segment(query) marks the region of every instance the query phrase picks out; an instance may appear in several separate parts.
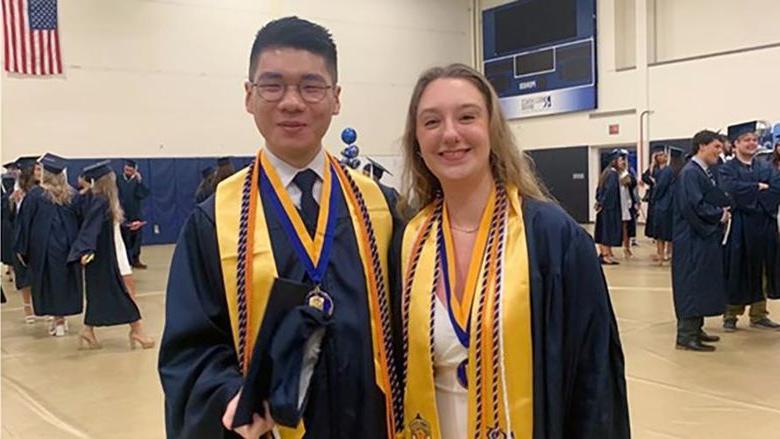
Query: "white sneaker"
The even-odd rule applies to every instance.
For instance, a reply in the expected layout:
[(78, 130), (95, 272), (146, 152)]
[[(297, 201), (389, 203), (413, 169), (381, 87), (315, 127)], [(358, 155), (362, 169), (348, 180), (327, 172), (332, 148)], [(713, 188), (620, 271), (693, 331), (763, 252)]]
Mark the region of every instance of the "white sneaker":
[(66, 324), (57, 324), (55, 328), (55, 332), (53, 335), (56, 337), (62, 337), (66, 335), (67, 331)]

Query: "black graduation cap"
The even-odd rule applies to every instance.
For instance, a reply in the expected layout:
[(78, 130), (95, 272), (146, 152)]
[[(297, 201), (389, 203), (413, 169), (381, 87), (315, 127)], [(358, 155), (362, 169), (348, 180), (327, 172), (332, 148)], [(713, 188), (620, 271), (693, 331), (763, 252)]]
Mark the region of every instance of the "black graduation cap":
[[(309, 364), (307, 357), (319, 351), (319, 346), (326, 331), (333, 308), (330, 297), (315, 295), (310, 286), (281, 278), (275, 278), (243, 386), (243, 391), (237, 405), (233, 422), (233, 428), (251, 423), (253, 414), (265, 415), (263, 402), (268, 401), (272, 417), (277, 424), (294, 428), (302, 417), (307, 400), (310, 381), (304, 375), (304, 363)], [(314, 299), (328, 297), (323, 302)]]
[(368, 170), (370, 169), (373, 176), (379, 181), (385, 173), (393, 177), (393, 174), (387, 170), (384, 166), (367, 156), (367, 160), (371, 163), (366, 164), (363, 169)]
[(34, 167), (38, 160), (38, 156), (25, 156), (17, 159), (15, 163), (19, 169), (29, 169)]
[(84, 179), (90, 182), (93, 182), (103, 176), (114, 171), (110, 166), (110, 160), (105, 160), (96, 163), (84, 168), (82, 172), (82, 175)]
[(11, 170), (18, 169), (18, 167), (15, 160), (4, 164), (2, 166), (8, 170)]
[(750, 121), (729, 126), (727, 130), (729, 140), (733, 142), (741, 136), (750, 133), (754, 133), (760, 136), (767, 128), (767, 124), (762, 121)]
[(625, 156), (627, 155), (627, 151), (623, 149), (617, 148), (611, 151), (607, 157), (609, 163), (621, 156)]
[(135, 160), (131, 159), (124, 159), (124, 163), (127, 167), (128, 166), (135, 168), (137, 167), (137, 163)]
[(670, 149), (667, 145), (661, 144), (656, 144), (650, 147), (651, 154), (662, 153), (669, 153), (669, 149)]
[(48, 171), (57, 174), (61, 173), (66, 167), (67, 163), (65, 159), (56, 155), (49, 153), (45, 153), (39, 160), (40, 164)]
[(209, 166), (207, 166), (201, 170), (201, 174), (203, 178), (206, 178), (214, 172), (214, 171), (213, 167)]
[(217, 159), (217, 165), (220, 166), (226, 166), (231, 164), (231, 157), (227, 156), (225, 157), (221, 157)]

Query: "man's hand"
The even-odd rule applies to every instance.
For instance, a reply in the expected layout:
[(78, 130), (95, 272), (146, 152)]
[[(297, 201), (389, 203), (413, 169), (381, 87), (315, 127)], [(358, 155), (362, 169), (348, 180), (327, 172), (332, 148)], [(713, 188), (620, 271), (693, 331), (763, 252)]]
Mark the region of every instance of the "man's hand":
[(134, 178), (138, 180), (138, 182), (141, 182), (142, 180), (142, 176), (140, 172), (136, 169), (134, 174), (133, 177)]
[(19, 189), (13, 191), (11, 195), (9, 197), (10, 200), (16, 203), (18, 203), (22, 198), (24, 194), (24, 192)]
[(729, 221), (731, 220), (731, 213), (729, 209), (730, 208), (724, 208), (723, 213), (721, 220), (721, 223), (725, 224)]
[(223, 425), (227, 430), (236, 431), (243, 439), (258, 439), (263, 435), (271, 430), (275, 426), (270, 415), (270, 410), (267, 403), (264, 403), (266, 416), (262, 417), (257, 414), (253, 414), (253, 420), (251, 424), (241, 426), (233, 430), (232, 426), (238, 402), (240, 398), (242, 390), (239, 391), (228, 404), (222, 419)]
[(769, 185), (766, 183), (760, 182), (759, 181), (758, 186), (759, 191), (763, 191), (769, 189)]
[(95, 257), (94, 253), (88, 253), (83, 255), (82, 255), (80, 259), (81, 265), (84, 266), (88, 265), (94, 258)]

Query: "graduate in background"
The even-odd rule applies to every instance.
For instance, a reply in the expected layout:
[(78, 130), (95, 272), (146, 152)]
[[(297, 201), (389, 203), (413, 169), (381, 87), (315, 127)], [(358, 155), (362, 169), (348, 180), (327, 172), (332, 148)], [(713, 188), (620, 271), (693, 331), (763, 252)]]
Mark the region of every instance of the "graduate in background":
[(13, 235), (12, 208), (12, 203), (10, 197), (14, 191), (17, 175), (15, 163), (8, 163), (2, 166), (6, 167), (7, 172), (2, 175), (2, 184), (0, 187), (0, 191), (2, 195), (0, 204), (2, 211), (0, 215), (1, 227), (0, 234), (3, 238), (0, 244), (1, 249), (0, 254), (0, 259), (5, 267), (5, 274), (11, 277), (15, 257), (13, 249)]
[(720, 186), (735, 199), (731, 231), (726, 248), (725, 262), (728, 298), (729, 305), (724, 315), (724, 329), (729, 332), (736, 331), (738, 317), (745, 312), (745, 308), (749, 306), (750, 326), (761, 329), (778, 330), (780, 325), (769, 318), (766, 304), (767, 290), (764, 280), (774, 275), (774, 270), (768, 271), (769, 261), (776, 239), (768, 239), (773, 232), (772, 222), (780, 201), (780, 177), (769, 162), (755, 158), (758, 147), (759, 122), (749, 122), (728, 127), (728, 134), (733, 143), (735, 151), (734, 159), (728, 161), (719, 167)]
[(202, 169), (201, 172), (202, 179), (201, 180), (195, 194), (195, 199), (196, 205), (206, 200), (209, 196), (213, 194), (213, 191), (215, 175), (214, 168), (210, 166)]
[(639, 210), (639, 199), (637, 189), (637, 180), (633, 169), (629, 167), (628, 160), (628, 150), (622, 149), (619, 151), (624, 158), (625, 168), (620, 172), (619, 179), (619, 186), (622, 224), (622, 242), (625, 259), (632, 258), (633, 254), (631, 247), (639, 244), (635, 243), (637, 218)]
[[(650, 166), (642, 173), (641, 180), (646, 187), (646, 189), (642, 201), (647, 203), (647, 211), (644, 234), (647, 238), (655, 239), (654, 232), (654, 218), (653, 209), (654, 211), (653, 194), (654, 188), (656, 183), (655, 178), (657, 171), (655, 156), (658, 152), (651, 152)], [(657, 260), (655, 254), (652, 259)]]
[[(257, 33), (250, 56), (248, 80), (245, 85), (245, 104), (266, 144), (251, 165), (218, 184), (216, 194), (197, 206), (181, 232), (172, 261), (167, 291), (165, 329), (159, 358), (159, 372), (165, 396), (167, 437), (176, 438), (258, 437), (273, 428), (278, 419), (285, 419), (285, 427), (275, 426), (281, 438), (332, 438), (394, 438), (396, 423), (393, 407), (400, 403), (389, 317), (389, 273), (399, 272), (386, 264), (394, 229), (400, 229), (390, 207), (396, 205), (390, 191), (356, 172), (342, 168), (321, 144), (333, 116), (339, 113), (341, 89), (337, 81), (336, 47), (327, 29), (295, 16), (269, 22)], [(262, 321), (268, 318), (265, 308), (278, 282), (294, 286), (333, 311), (318, 353), (305, 366), (293, 357), (288, 367), (275, 363), (271, 370), (298, 392), (297, 379), (307, 373), (311, 380), (301, 408), (296, 394), (290, 406), (271, 404), (238, 426), (234, 421), (243, 392), (255, 392), (255, 388), (244, 388), (245, 376), (255, 363), (254, 348)], [(271, 345), (284, 352), (300, 352), (305, 342), (280, 329), (272, 338)]]
[[(773, 215), (773, 218), (770, 223), (770, 230), (768, 240), (768, 247), (766, 271), (767, 275), (767, 297), (770, 299), (780, 299), (780, 225), (778, 221), (780, 210), (780, 205)], [(778, 139), (775, 144), (771, 154), (770, 162), (775, 172), (780, 174), (780, 139)]]
[(89, 189), (80, 196), (79, 204), (82, 218), (79, 231), (68, 256), (68, 263), (80, 264), (82, 287), (86, 294), (86, 309), (83, 329), (79, 336), (81, 345), (91, 349), (97, 349), (101, 347), (94, 333), (94, 327), (130, 324), (129, 340), (131, 349), (139, 344), (145, 349), (152, 348), (155, 342), (144, 333), (140, 312), (128, 289), (124, 279), (130, 269), (119, 226), (124, 222), (124, 214), (119, 203), (116, 181), (116, 176), (109, 166), (109, 161), (102, 161), (83, 169), (84, 178), (90, 185)]
[(142, 228), (145, 223), (143, 219), (143, 200), (149, 196), (150, 190), (142, 181), (142, 176), (135, 161), (127, 158), (124, 164), (122, 176), (117, 181), (120, 204), (126, 220), (121, 229), (123, 241), (128, 253), (128, 257), (132, 267), (146, 270), (147, 266), (140, 259), (141, 247), (143, 235)]
[[(26, 194), (38, 184), (39, 180), (39, 170), (37, 170), (37, 161), (38, 157), (28, 156), (17, 159), (16, 164), (20, 171), (17, 187), (10, 197), (11, 204), (11, 220), (13, 224), (13, 233), (12, 237), (13, 247), (16, 248), (20, 232), (19, 214), (23, 205)], [(13, 263), (16, 289), (22, 291), (23, 304), (25, 317), (24, 320), (26, 324), (34, 324), (36, 320), (36, 313), (33, 307), (31, 292), (31, 283), (30, 274), (27, 268), (18, 257), (14, 257)]]
[(39, 160), (42, 168), (41, 184), (32, 188), (27, 194), (18, 217), (19, 233), (15, 250), (28, 269), (30, 274), (33, 306), (37, 314), (54, 316), (50, 330), (51, 335), (61, 337), (67, 333), (67, 323), (65, 316), (81, 314), (83, 300), (78, 278), (80, 270), (72, 264), (66, 264), (71, 245), (75, 239), (79, 227), (77, 213), (71, 202), (76, 194), (75, 190), (68, 185), (64, 171), (66, 166), (65, 160), (52, 154), (46, 154)]
[(230, 157), (227, 156), (218, 158), (216, 168), (210, 176), (205, 176), (205, 170), (202, 171), (203, 179), (196, 193), (196, 202), (200, 203), (214, 194), (219, 183), (231, 176), (236, 172)]
[(394, 313), (400, 321), (404, 391), (404, 437), (441, 439), (482, 438), (585, 439), (624, 439), (630, 437), (623, 354), (607, 287), (590, 235), (557, 205), (550, 201), (534, 174), (527, 157), (518, 151), (493, 89), (483, 75), (466, 65), (456, 64), (423, 72), (412, 95), (403, 142), (410, 201), (423, 209), (406, 227), (402, 243), (403, 289), (399, 310)]
[(655, 172), (655, 186), (652, 200), (654, 223), (653, 235), (656, 239), (657, 253), (656, 257), (660, 265), (667, 261), (671, 260), (673, 232), (673, 205), (675, 174), (669, 163), (670, 157), (670, 148), (659, 144), (653, 156)]
[(612, 247), (620, 246), (623, 241), (623, 215), (621, 203), (620, 180), (620, 175), (626, 167), (626, 158), (622, 154), (620, 149), (614, 149), (608, 157), (609, 163), (600, 176), (596, 196), (595, 209), (597, 213), (594, 235), (595, 241), (599, 246), (599, 259), (601, 264), (612, 265), (619, 265), (614, 259)]
[(719, 134), (705, 129), (694, 136), (692, 148), (694, 155), (681, 171), (674, 187), (673, 236), (674, 256), (672, 260), (672, 278), (675, 312), (677, 319), (676, 348), (684, 350), (712, 352), (716, 348), (703, 342), (718, 342), (719, 337), (707, 334), (703, 331), (704, 317), (720, 315), (724, 312), (726, 305), (725, 281), (723, 267), (723, 248), (721, 244), (725, 226), (731, 216), (726, 202), (719, 202), (714, 194), (721, 194), (726, 197), (717, 187), (711, 168), (717, 165), (722, 146)]

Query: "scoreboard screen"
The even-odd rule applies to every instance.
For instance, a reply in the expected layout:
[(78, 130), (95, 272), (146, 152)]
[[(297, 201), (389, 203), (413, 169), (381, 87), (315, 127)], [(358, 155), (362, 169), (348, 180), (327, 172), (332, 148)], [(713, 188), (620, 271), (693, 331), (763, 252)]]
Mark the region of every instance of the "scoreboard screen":
[(503, 110), (508, 118), (518, 118), (594, 109), (597, 104), (595, 0), (519, 0), (501, 6), (483, 11), (483, 68), (485, 74), (498, 93)]

